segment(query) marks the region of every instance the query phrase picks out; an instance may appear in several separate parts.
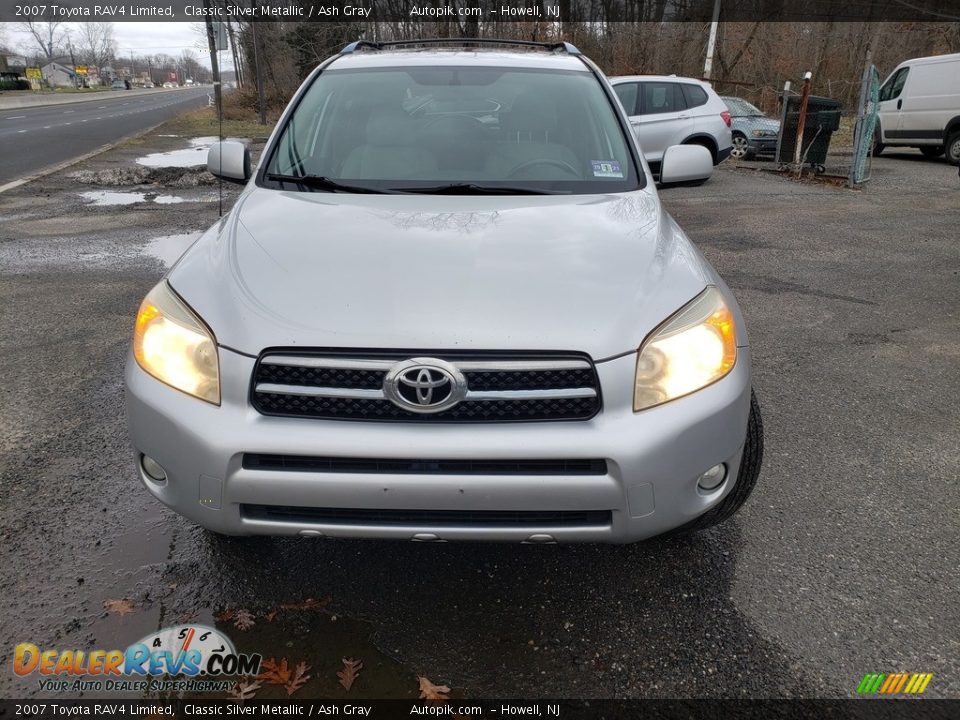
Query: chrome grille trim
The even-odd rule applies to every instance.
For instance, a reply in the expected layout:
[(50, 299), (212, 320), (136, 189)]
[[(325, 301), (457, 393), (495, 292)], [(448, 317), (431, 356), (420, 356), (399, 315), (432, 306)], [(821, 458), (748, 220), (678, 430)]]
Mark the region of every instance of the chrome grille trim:
[[(262, 358), (261, 364), (267, 365), (335, 369), (354, 369), (386, 372), (398, 361), (390, 360), (328, 357), (319, 357), (276, 355), (269, 355)], [(591, 363), (585, 360), (523, 360), (451, 361), (462, 372), (477, 372), (508, 371), (513, 372), (576, 369), (591, 369)]]
[(293, 385), (287, 385), (268, 383), (258, 383), (255, 389), (257, 393), (292, 395), (311, 397), (323, 397), (384, 400), (385, 396), (382, 390), (350, 388), (335, 388)]
[[(319, 397), (368, 399), (383, 400), (387, 398), (382, 390), (346, 388), (333, 388), (267, 383), (258, 383), (255, 389), (257, 393), (262, 393)], [(463, 402), (493, 400), (551, 399), (570, 398), (596, 398), (597, 392), (592, 388), (558, 389), (485, 391), (468, 391)]]

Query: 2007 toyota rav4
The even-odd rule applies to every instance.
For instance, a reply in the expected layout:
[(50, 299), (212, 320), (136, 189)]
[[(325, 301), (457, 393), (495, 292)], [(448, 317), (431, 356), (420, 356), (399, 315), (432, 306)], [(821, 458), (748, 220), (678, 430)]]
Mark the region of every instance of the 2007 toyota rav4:
[[(253, 179), (245, 146), (225, 141), (212, 147), (208, 165), (216, 175), (248, 184), (232, 211), (201, 237), (145, 299), (139, 310), (126, 380), (129, 426), (143, 483), (155, 498), (216, 533), (530, 542), (635, 541), (679, 528), (701, 528), (724, 520), (741, 506), (757, 481), (762, 449), (760, 417), (751, 392), (750, 355), (743, 319), (731, 292), (662, 207), (625, 115), (604, 75), (570, 44), (447, 48), (423, 40), (415, 46), (355, 43), (314, 70), (277, 124)], [(662, 183), (703, 180), (713, 161), (701, 146), (676, 146), (663, 156)]]

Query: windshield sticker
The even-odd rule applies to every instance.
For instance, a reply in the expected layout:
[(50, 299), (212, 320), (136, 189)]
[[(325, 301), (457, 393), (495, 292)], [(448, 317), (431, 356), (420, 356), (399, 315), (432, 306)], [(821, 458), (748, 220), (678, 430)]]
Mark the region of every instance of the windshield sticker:
[(619, 161), (613, 160), (592, 160), (591, 164), (594, 177), (623, 178), (621, 167)]

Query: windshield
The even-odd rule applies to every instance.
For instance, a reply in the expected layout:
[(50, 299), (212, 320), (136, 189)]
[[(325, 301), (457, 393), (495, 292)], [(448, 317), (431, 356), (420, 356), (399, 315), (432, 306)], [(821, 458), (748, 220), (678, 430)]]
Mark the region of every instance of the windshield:
[(765, 116), (762, 111), (745, 100), (740, 98), (726, 97), (723, 99), (733, 117)]
[[(456, 191), (463, 194), (531, 192), (584, 194), (628, 191), (643, 187), (616, 114), (602, 86), (591, 72), (489, 67), (438, 66), (421, 67), (325, 70), (311, 85), (282, 130), (263, 175), (269, 185), (289, 190), (434, 192)], [(314, 183), (296, 183), (292, 178), (312, 176)]]

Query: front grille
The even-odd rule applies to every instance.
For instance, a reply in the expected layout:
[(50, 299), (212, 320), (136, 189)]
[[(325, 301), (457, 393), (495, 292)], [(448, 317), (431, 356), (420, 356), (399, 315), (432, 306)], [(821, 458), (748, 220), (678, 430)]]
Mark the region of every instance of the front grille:
[[(583, 355), (473, 355), (442, 353), (379, 354), (320, 352), (311, 353), (272, 351), (259, 358), (254, 374), (251, 395), (253, 405), (261, 414), (325, 419), (406, 422), (480, 423), (585, 420), (597, 414), (601, 406), (599, 382), (592, 362)], [(385, 381), (391, 369), (401, 362), (424, 357), (445, 363), (460, 372), (465, 385), (464, 396), (457, 404), (437, 412), (412, 411), (395, 403), (385, 391)]]
[(607, 471), (606, 461), (601, 459), (497, 460), (462, 460), (337, 458), (257, 454), (247, 453), (242, 458), (243, 468), (253, 470), (326, 473), (405, 474), (484, 475), (523, 475), (594, 476), (605, 475)]
[(605, 527), (611, 525), (611, 511), (456, 511), (434, 510), (387, 510), (301, 507), (243, 504), (240, 510), (246, 519), (302, 524), (400, 526), (427, 528), (444, 526), (549, 528), (558, 527)]

